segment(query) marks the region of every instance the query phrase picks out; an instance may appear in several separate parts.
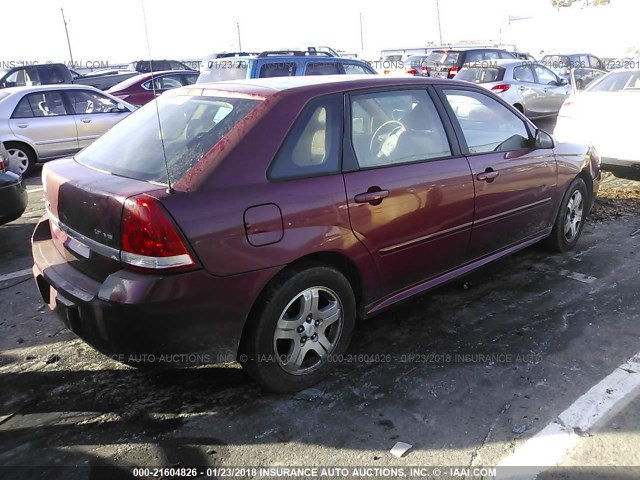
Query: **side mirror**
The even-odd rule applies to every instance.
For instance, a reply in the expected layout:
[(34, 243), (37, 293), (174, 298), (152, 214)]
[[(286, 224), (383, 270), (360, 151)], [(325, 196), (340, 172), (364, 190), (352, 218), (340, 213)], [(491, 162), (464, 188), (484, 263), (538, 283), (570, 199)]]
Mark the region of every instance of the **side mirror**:
[(546, 132), (542, 130), (537, 130), (535, 138), (535, 149), (553, 149), (555, 146), (555, 142), (552, 136)]
[(127, 112), (129, 111), (125, 106), (124, 104), (119, 102), (118, 104), (117, 102), (117, 112)]

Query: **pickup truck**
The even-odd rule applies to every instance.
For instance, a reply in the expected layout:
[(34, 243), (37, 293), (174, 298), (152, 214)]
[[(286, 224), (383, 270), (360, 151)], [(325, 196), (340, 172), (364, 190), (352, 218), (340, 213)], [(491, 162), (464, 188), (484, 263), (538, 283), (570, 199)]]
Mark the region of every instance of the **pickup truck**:
[[(0, 89), (5, 88), (29, 85), (68, 84), (79, 84), (92, 86), (102, 90), (106, 90), (117, 84), (142, 72), (144, 73), (144, 69), (153, 66), (154, 71), (175, 69), (174, 66), (187, 68), (181, 62), (167, 61), (143, 61), (134, 62), (126, 69), (109, 69), (90, 73), (85, 75), (77, 73), (61, 63), (22, 65), (5, 70), (0, 70)], [(167, 64), (168, 68), (161, 68)]]

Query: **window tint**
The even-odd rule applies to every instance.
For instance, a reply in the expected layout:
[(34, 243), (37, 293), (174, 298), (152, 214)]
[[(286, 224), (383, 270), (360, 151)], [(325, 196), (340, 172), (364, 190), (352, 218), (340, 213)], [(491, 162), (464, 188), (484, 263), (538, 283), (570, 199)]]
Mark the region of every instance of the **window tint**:
[(110, 113), (117, 110), (117, 102), (97, 92), (86, 90), (70, 90), (66, 92), (74, 113), (77, 114), (87, 114)]
[[(479, 51), (469, 51), (471, 52), (467, 52), (465, 58), (464, 62), (467, 63), (481, 62), (483, 59), (483, 52)], [(447, 63), (449, 63), (448, 60)]]
[(488, 83), (502, 80), (504, 75), (504, 68), (467, 68), (469, 69), (464, 69), (457, 74), (456, 80), (462, 80), (474, 83)]
[(495, 60), (500, 59), (500, 53), (497, 51), (486, 51), (484, 54), (484, 59), (487, 60)]
[(335, 173), (340, 172), (340, 151), (342, 108), (342, 97), (333, 97), (315, 103), (307, 107), (300, 116), (285, 140), (269, 171), (269, 177), (273, 179), (287, 179)]
[(3, 86), (7, 87), (24, 86), (37, 86), (41, 84), (39, 74), (37, 69), (33, 68), (23, 68), (16, 70), (7, 77), (3, 83)]
[(294, 76), (296, 73), (296, 63), (266, 63), (261, 66), (259, 76), (261, 78), (266, 78), (288, 76)]
[(429, 95), (424, 91), (403, 91), (358, 95), (353, 97), (351, 103), (351, 120), (352, 142), (358, 163), (363, 168), (414, 162), (450, 156), (451, 152), (447, 137), (439, 115)]
[(180, 75), (168, 75), (162, 77), (158, 79), (160, 84), (161, 89), (167, 89), (178, 88), (183, 85), (182, 79)]
[(345, 74), (367, 74), (372, 73), (361, 65), (345, 63), (343, 65), (344, 71), (345, 69)]
[[(261, 100), (220, 97), (206, 97), (179, 95), (161, 95), (156, 102), (157, 108), (143, 108), (118, 123), (106, 133), (76, 156), (77, 162), (122, 176), (166, 184), (167, 176), (164, 160), (165, 154), (171, 180), (176, 182), (194, 165), (198, 163), (231, 129), (259, 104)], [(159, 119), (162, 124), (162, 140), (158, 128)]]
[(187, 74), (183, 75), (184, 80), (183, 84), (186, 85), (190, 85), (195, 84), (197, 80), (199, 75), (197, 74)]
[(508, 109), (496, 100), (482, 93), (462, 90), (452, 90), (448, 89), (443, 91), (459, 123), (468, 147), (471, 154), (486, 153), (496, 151), (507, 151), (528, 148), (529, 144), (529, 134), (524, 122)]
[(45, 65), (40, 67), (39, 73), (42, 84), (58, 84), (65, 83), (65, 79), (61, 71), (59, 66), (53, 65)]
[(535, 83), (535, 78), (533, 72), (529, 66), (525, 65), (514, 68), (514, 80), (521, 82)]
[(47, 92), (33, 93), (25, 96), (19, 103), (13, 113), (12, 118), (31, 118), (57, 116), (68, 115), (60, 92), (52, 91)]
[(319, 63), (308, 63), (306, 68), (305, 75), (328, 75), (341, 74), (342, 72), (337, 62), (323, 62)]
[(535, 65), (534, 68), (536, 74), (538, 78), (538, 83), (546, 85), (552, 84), (557, 82), (557, 78), (555, 74), (548, 69), (540, 65)]

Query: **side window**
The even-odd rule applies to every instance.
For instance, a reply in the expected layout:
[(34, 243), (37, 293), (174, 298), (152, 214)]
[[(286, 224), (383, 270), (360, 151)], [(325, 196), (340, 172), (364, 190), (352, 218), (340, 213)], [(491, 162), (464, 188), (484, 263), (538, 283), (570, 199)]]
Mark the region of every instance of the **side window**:
[(59, 67), (55, 65), (44, 65), (39, 69), (40, 79), (41, 83), (46, 85), (49, 84), (60, 84), (65, 83), (64, 77), (60, 71)]
[(521, 150), (530, 146), (529, 134), (524, 122), (506, 107), (486, 94), (465, 90), (444, 89), (444, 94), (456, 117), (461, 128), (470, 153), (475, 154), (503, 151)]
[(496, 51), (485, 51), (484, 55), (484, 59), (487, 60), (495, 60), (500, 59), (500, 52)]
[(341, 74), (342, 72), (337, 62), (320, 62), (316, 63), (308, 63), (306, 67), (305, 74), (309, 76), (316, 75), (328, 75)]
[(471, 52), (467, 52), (464, 62), (465, 63), (471, 63), (482, 62), (483, 58), (483, 52), (479, 51), (469, 51)]
[(499, 54), (501, 59), (513, 59), (514, 57), (514, 55), (512, 55), (509, 53), (505, 51), (500, 51)]
[(296, 72), (296, 63), (264, 63), (260, 69), (259, 78), (266, 78), (288, 76), (295, 76)]
[(269, 170), (269, 178), (276, 180), (299, 178), (304, 177), (340, 173), (340, 149), (342, 126), (342, 97), (338, 96), (321, 100), (306, 107), (296, 121), (284, 142)]
[(593, 56), (589, 56), (589, 63), (590, 67), (595, 68), (602, 68), (602, 65), (598, 58), (597, 58)]
[(540, 65), (535, 65), (534, 68), (536, 74), (538, 78), (538, 83), (545, 85), (553, 84), (557, 82), (557, 78), (555, 74), (547, 68)]
[(578, 60), (571, 66), (574, 68), (585, 68), (589, 66), (589, 57), (586, 55), (581, 55), (575, 59)]
[(521, 82), (531, 83), (535, 83), (535, 78), (532, 70), (528, 65), (525, 65), (514, 68), (514, 80)]
[(54, 91), (34, 93), (25, 96), (18, 104), (13, 113), (12, 118), (31, 118), (57, 116), (67, 115), (67, 113), (61, 93)]
[(170, 67), (171, 70), (183, 70), (188, 69), (185, 65), (180, 62), (176, 61), (169, 61), (168, 63)]
[(369, 74), (370, 72), (362, 66), (361, 65), (345, 63), (344, 62), (343, 67), (345, 71), (345, 74)]
[(197, 74), (184, 74), (183, 77), (184, 78), (183, 85), (191, 85), (195, 84), (198, 78), (199, 74), (195, 73)]
[(26, 81), (25, 77), (26, 71), (25, 69), (18, 69), (6, 77), (3, 83), (3, 87), (9, 87), (24, 86), (26, 85)]
[(358, 165), (364, 168), (386, 166), (452, 156), (446, 133), (438, 113), (429, 95), (423, 90), (401, 90), (399, 91), (357, 95), (351, 98), (351, 138)]
[(75, 114), (88, 114), (111, 113), (117, 110), (117, 103), (113, 100), (97, 92), (86, 90), (70, 90), (66, 92)]
[(179, 88), (179, 87), (183, 86), (180, 75), (169, 75), (158, 78), (158, 82), (159, 80), (160, 89), (166, 90), (167, 89)]

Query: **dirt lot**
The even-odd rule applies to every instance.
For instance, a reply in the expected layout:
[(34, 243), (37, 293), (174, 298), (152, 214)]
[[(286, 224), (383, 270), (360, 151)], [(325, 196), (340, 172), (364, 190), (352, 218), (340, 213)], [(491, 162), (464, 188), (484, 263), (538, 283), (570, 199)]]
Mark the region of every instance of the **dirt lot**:
[[(4, 479), (39, 478), (31, 467), (80, 465), (87, 468), (48, 470), (46, 478), (98, 478), (99, 465), (119, 466), (105, 478), (130, 478), (130, 466), (363, 466), (452, 465), (467, 467), (495, 465), (552, 421), (595, 384), (640, 350), (640, 318), (637, 282), (640, 246), (640, 199), (640, 183), (622, 181), (607, 175), (595, 210), (576, 251), (552, 256), (537, 245), (359, 325), (351, 348), (330, 378), (313, 389), (295, 395), (277, 396), (264, 393), (244, 376), (236, 363), (184, 371), (147, 373), (128, 368), (97, 353), (67, 331), (42, 303), (32, 279), (24, 276), (0, 282), (0, 463)], [(540, 478), (565, 478), (572, 465), (583, 465), (592, 448), (604, 453), (581, 474), (596, 475), (601, 464), (638, 465), (637, 446), (640, 415), (634, 402), (602, 430), (592, 431), (564, 465)], [(0, 275), (31, 267), (28, 237), (42, 211), (42, 195), (33, 176), (29, 210), (21, 220), (0, 228)], [(400, 440), (413, 446), (402, 459), (390, 455), (390, 449)], [(625, 469), (619, 478), (635, 478)]]

